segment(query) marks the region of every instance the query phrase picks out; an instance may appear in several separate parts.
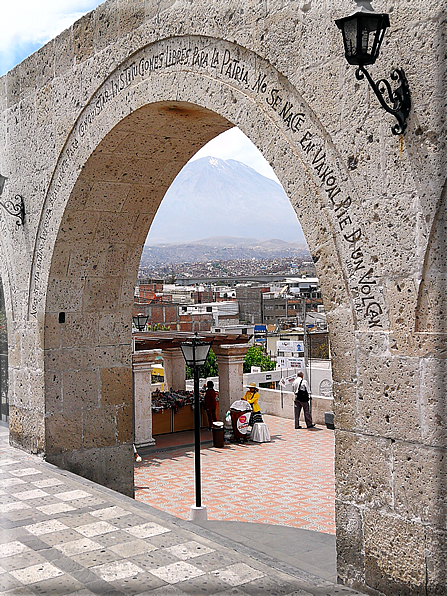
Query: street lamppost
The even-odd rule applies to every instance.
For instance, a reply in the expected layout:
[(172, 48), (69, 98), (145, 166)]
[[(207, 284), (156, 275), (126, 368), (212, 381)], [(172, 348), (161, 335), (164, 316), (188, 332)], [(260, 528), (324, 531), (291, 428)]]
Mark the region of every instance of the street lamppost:
[(140, 332), (144, 331), (145, 327), (146, 327), (149, 316), (143, 315), (144, 314), (139, 314), (137, 315), (132, 317), (134, 325)]
[(195, 493), (196, 499), (195, 506), (191, 506), (190, 520), (207, 520), (206, 507), (202, 506), (201, 495), (200, 445), (200, 412), (199, 389), (199, 367), (204, 365), (212, 343), (204, 341), (198, 337), (197, 334), (189, 340), (180, 343), (181, 350), (187, 366), (192, 368), (194, 377), (194, 425), (195, 447)]

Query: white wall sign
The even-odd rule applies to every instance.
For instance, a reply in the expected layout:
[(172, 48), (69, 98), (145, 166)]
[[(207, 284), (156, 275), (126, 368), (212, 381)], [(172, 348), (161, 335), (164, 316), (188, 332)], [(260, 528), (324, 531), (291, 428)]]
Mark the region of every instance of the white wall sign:
[(304, 352), (304, 346), (303, 342), (296, 341), (278, 340), (276, 343), (277, 354), (279, 352), (293, 353), (296, 352)]

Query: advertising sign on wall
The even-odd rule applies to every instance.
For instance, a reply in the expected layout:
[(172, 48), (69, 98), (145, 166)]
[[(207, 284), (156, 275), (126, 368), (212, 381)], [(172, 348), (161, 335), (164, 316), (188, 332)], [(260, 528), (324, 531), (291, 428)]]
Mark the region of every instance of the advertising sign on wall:
[(300, 341), (278, 340), (276, 344), (277, 353), (281, 352), (290, 353), (300, 352), (304, 352), (304, 343)]
[(305, 370), (305, 358), (287, 357), (277, 357), (277, 367), (285, 369), (291, 368), (299, 370)]

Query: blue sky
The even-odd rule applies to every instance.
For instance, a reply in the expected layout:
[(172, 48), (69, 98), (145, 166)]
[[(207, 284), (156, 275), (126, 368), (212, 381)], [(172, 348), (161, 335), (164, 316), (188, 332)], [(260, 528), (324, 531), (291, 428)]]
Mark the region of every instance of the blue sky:
[(0, 75), (2, 75), (72, 24), (84, 14), (98, 6), (102, 0), (6, 0), (2, 2), (1, 13), (2, 29), (0, 37)]

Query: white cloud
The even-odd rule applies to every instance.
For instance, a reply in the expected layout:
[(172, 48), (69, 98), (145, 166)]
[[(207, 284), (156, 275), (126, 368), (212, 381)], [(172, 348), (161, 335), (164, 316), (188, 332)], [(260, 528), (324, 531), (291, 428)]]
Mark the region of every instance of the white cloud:
[(1, 11), (2, 31), (0, 37), (0, 75), (4, 74), (29, 55), (72, 24), (84, 14), (101, 4), (103, 0), (16, 0), (3, 3)]

